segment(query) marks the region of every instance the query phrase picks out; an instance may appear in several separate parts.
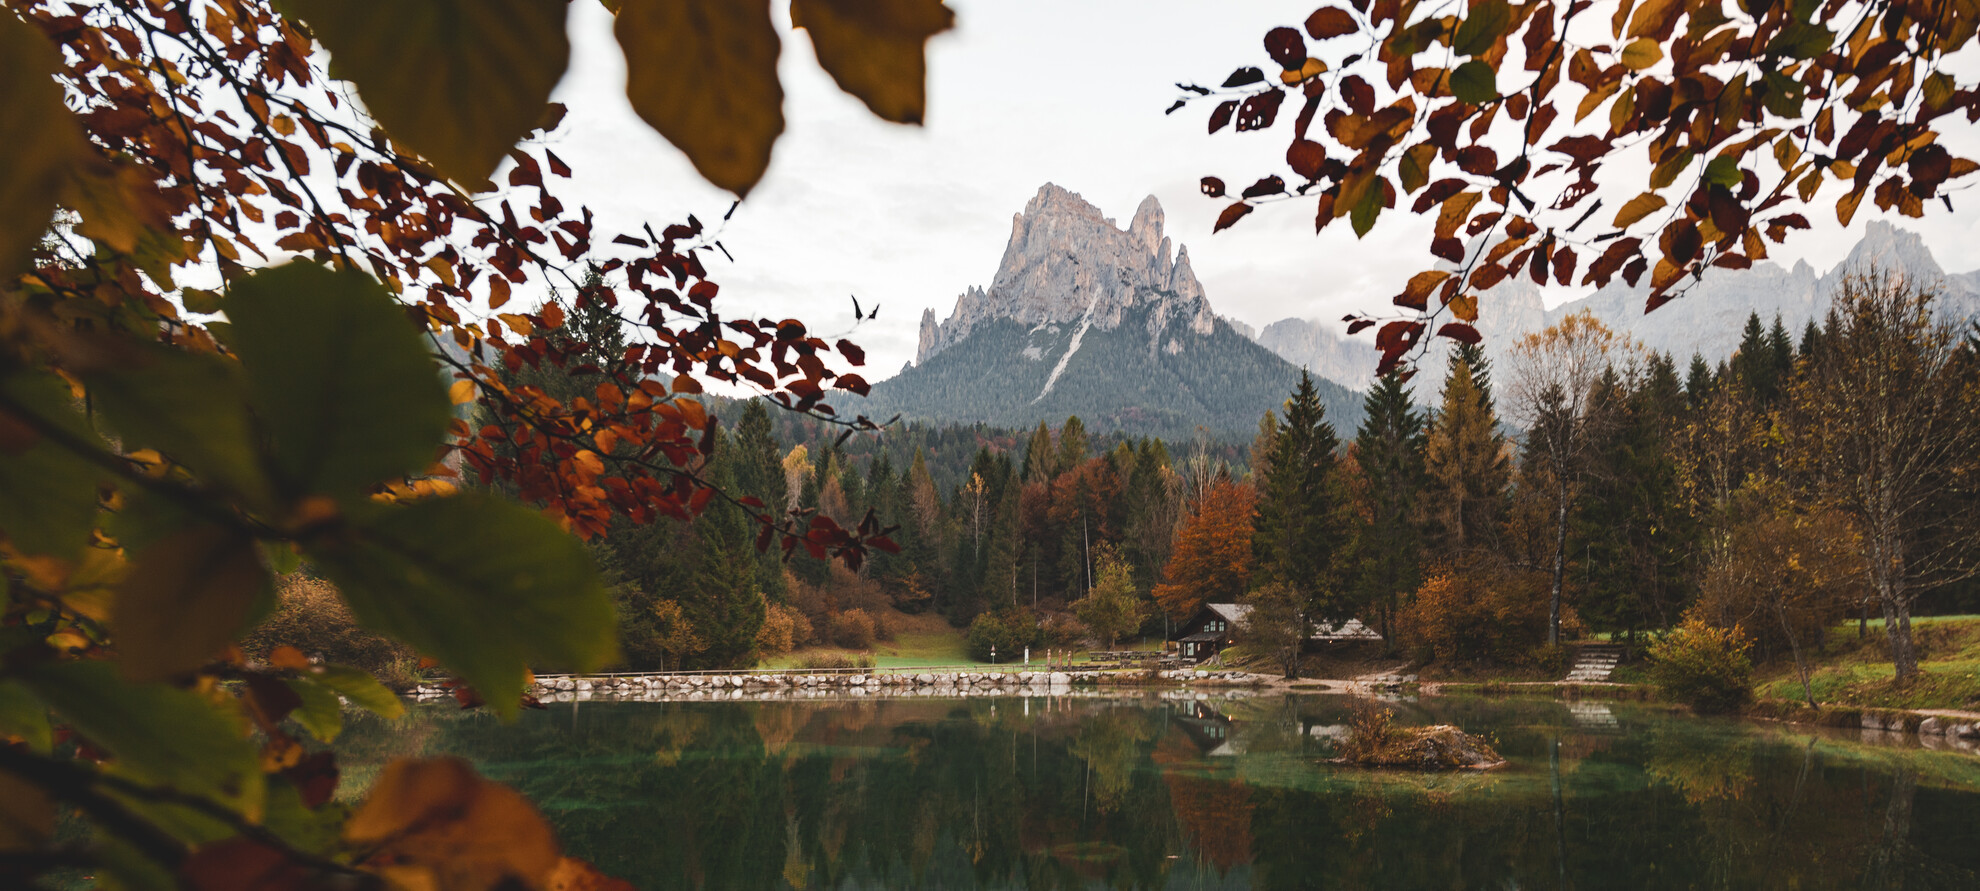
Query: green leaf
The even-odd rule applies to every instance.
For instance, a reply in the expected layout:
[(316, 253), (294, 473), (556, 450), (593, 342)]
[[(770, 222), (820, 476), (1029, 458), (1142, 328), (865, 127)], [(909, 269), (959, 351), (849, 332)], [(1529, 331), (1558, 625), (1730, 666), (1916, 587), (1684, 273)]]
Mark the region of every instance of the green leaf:
[(102, 445), (75, 408), (67, 385), (53, 375), (17, 373), (0, 379), (0, 530), (23, 554), (49, 554), (62, 557), (73, 557), (87, 542), (98, 511), (97, 484), (103, 473), (94, 465), (64, 447), (43, 437), (23, 421), (10, 415), (8, 404), (86, 444)]
[(569, 58), (565, 0), (424, 0), (415, 4), (383, 0), (288, 0), (286, 7), (306, 20), (332, 57), (332, 74), (355, 84), (369, 112), (393, 136), (432, 162), (444, 175), (467, 187), (482, 188), (506, 153), (542, 118), (551, 92), (564, 73)]
[(112, 430), (121, 436), (126, 452), (151, 447), (191, 469), (206, 482), (230, 489), (253, 504), (267, 506), (273, 490), (262, 468), (245, 398), (247, 390), (239, 365), (215, 355), (194, 353), (153, 344), (130, 344), (119, 347), (119, 353), (83, 376), (93, 403)]
[(1662, 189), (1672, 184), (1697, 156), (1693, 149), (1685, 149), (1656, 165), (1653, 169), (1649, 185), (1652, 190)]
[(341, 695), (352, 704), (385, 718), (396, 719), (404, 715), (404, 701), (367, 672), (346, 666), (326, 665), (319, 668), (312, 678), (316, 683)]
[(52, 736), (46, 707), (18, 682), (0, 681), (0, 735), (14, 736), (23, 739), (31, 750), (46, 753), (51, 746)]
[[(1763, 80), (1767, 87), (1763, 102), (1767, 111), (1780, 117), (1797, 118), (1801, 116), (1805, 98), (1805, 86), (1797, 80), (1787, 77), (1774, 68), (1767, 68), (1763, 74)], [(1928, 104), (1930, 104), (1930, 91), (1934, 81), (1927, 77), (1926, 84)]]
[(387, 479), (422, 470), (432, 462), (451, 416), (445, 386), (416, 329), (384, 288), (364, 274), (352, 271), (333, 272), (310, 263), (296, 262), (262, 272), (235, 286), (222, 305), (233, 325), (231, 346), (248, 372), (252, 404), (274, 447), (274, 460), (288, 496), (316, 493), (355, 497), (364, 489)]
[(1624, 66), (1632, 70), (1640, 71), (1656, 64), (1663, 59), (1664, 54), (1661, 45), (1653, 38), (1643, 37), (1632, 41), (1624, 47), (1620, 55), (1620, 60)]
[(405, 641), (440, 662), (472, 685), (504, 717), (515, 715), (531, 664), (582, 671), (595, 669), (615, 657), (614, 608), (583, 545), (545, 517), (515, 503), (487, 495), (465, 494), (355, 514), (346, 532), (310, 542), (308, 556), (338, 588), (362, 625)]
[(1477, 0), (1471, 4), (1466, 16), (1459, 25), (1452, 41), (1452, 51), (1459, 56), (1468, 56), (1482, 53), (1489, 49), (1504, 35), (1511, 20), (1510, 5), (1504, 0)]
[(1711, 159), (1704, 170), (1704, 178), (1707, 183), (1732, 188), (1738, 186), (1743, 178), (1743, 173), (1739, 167), (1735, 157), (1723, 155)]
[(62, 87), (53, 79), (61, 61), (47, 39), (12, 13), (0, 15), (0, 132), (7, 135), (0, 143), (0, 280), (10, 281), (50, 226), (61, 187), (74, 160), (82, 156), (84, 144), (74, 116), (65, 108)]
[(772, 147), (785, 126), (781, 108), (783, 96), (776, 69), (781, 44), (767, 3), (726, 0), (622, 0), (613, 29), (627, 60), (627, 95), (638, 115), (686, 155), (702, 176), (717, 186), (745, 196), (766, 171)]
[(317, 683), (336, 692), (357, 706), (385, 718), (395, 719), (404, 715), (404, 702), (398, 695), (386, 687), (370, 674), (359, 669), (343, 666), (328, 665), (320, 667), (311, 678)]
[(1385, 203), (1385, 190), (1383, 181), (1378, 178), (1364, 192), (1361, 199), (1351, 211), (1351, 223), (1357, 237), (1361, 237), (1371, 230)]
[(290, 715), (294, 720), (314, 737), (325, 743), (333, 742), (343, 727), (342, 712), (342, 702), (334, 689), (319, 683), (311, 676), (305, 675), (285, 681), (302, 702)]
[(1479, 104), (1490, 101), (1498, 96), (1495, 71), (1482, 61), (1472, 60), (1461, 65), (1451, 73), (1450, 88), (1453, 96), (1466, 103)]
[(22, 682), (63, 722), (116, 758), (116, 771), (137, 781), (160, 784), (241, 807), (261, 801), (263, 781), (255, 746), (247, 739), (238, 717), (222, 713), (215, 704), (195, 693), (162, 684), (125, 682), (112, 663), (99, 661), (73, 661), (46, 664), (24, 671)]
[(129, 576), (118, 592), (111, 624), (120, 662), (127, 677), (141, 681), (167, 680), (200, 667), (213, 658), (247, 626), (249, 617), (273, 604), (273, 588), (255, 540), (242, 531), (208, 523), (186, 527), (138, 552)]
[(1805, 19), (1791, 22), (1783, 27), (1767, 45), (1766, 53), (1776, 55), (1783, 55), (1797, 59), (1812, 59), (1827, 51), (1835, 41), (1834, 33)]

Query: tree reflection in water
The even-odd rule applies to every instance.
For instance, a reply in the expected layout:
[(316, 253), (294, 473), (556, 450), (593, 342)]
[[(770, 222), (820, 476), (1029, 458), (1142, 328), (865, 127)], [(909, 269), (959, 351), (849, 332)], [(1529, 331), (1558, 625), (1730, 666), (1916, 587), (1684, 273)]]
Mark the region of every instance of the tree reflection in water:
[(355, 775), (395, 754), (461, 754), (538, 801), (575, 853), (645, 888), (1191, 888), (1642, 887), (1951, 888), (1980, 886), (1980, 761), (1957, 753), (1866, 746), (1837, 735), (1692, 718), (1653, 708), (1614, 706), (1592, 721), (1590, 708), (1549, 702), (1442, 699), (1397, 706), (1405, 723), (1451, 722), (1489, 735), (1513, 765), (1485, 775), (1374, 772), (1327, 766), (1329, 728), (1342, 724), (1350, 704), (1341, 697), (1272, 696), (1224, 701), (1147, 698), (886, 699), (842, 702), (579, 703), (527, 715), (514, 728), (448, 708), (421, 708), (399, 723), (355, 720), (340, 746)]

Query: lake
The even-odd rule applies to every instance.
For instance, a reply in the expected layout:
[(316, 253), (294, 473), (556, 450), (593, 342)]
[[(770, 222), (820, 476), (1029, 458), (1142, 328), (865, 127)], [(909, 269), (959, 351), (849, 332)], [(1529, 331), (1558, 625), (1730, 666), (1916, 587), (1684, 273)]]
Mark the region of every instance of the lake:
[(924, 888), (1980, 888), (1980, 757), (1865, 738), (1863, 733), (1688, 716), (1657, 705), (1447, 697), (1390, 703), (1403, 724), (1452, 723), (1489, 737), (1511, 765), (1498, 771), (1454, 775), (1349, 769), (1323, 764), (1354, 702), (1345, 696), (1285, 695), (1169, 695), (944, 699), (920, 697), (784, 702), (571, 702), (525, 713), (516, 727), (446, 705), (417, 706), (401, 721), (355, 719), (338, 746), (356, 788), (392, 756), (457, 754), (520, 789), (542, 807), (571, 852), (645, 889)]

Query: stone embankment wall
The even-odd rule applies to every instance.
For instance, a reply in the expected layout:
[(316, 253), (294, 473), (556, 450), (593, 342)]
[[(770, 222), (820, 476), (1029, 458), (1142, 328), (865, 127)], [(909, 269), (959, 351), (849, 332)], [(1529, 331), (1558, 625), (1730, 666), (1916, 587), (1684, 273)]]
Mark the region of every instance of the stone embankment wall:
[[(975, 696), (1062, 695), (1076, 690), (1096, 691), (1104, 687), (1151, 686), (1224, 687), (1254, 687), (1267, 683), (1268, 677), (1237, 671), (1174, 670), (1134, 672), (1060, 671), (995, 672), (949, 671), (882, 673), (832, 673), (666, 674), (539, 678), (530, 692), (542, 701), (580, 701), (598, 699), (657, 701), (680, 699), (809, 697), (814, 696)], [(436, 686), (423, 685), (412, 691), (417, 699), (439, 698), (450, 694)]]
[(1896, 737), (1908, 733), (1915, 733), (1921, 746), (1934, 749), (1948, 749), (1969, 752), (1980, 751), (1980, 721), (1970, 721), (1900, 712), (1882, 712), (1865, 710), (1859, 720), (1867, 741), (1875, 737)]

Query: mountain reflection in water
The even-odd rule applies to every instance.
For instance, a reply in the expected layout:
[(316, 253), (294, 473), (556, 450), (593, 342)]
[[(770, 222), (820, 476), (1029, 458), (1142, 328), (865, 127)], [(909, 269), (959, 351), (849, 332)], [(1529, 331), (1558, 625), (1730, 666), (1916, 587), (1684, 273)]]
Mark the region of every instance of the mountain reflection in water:
[(1483, 775), (1380, 772), (1323, 766), (1352, 703), (1344, 697), (1275, 695), (1224, 699), (1129, 698), (879, 699), (820, 702), (567, 703), (524, 715), (517, 727), (443, 706), (421, 706), (400, 722), (356, 720), (339, 745), (355, 784), (392, 756), (459, 754), (538, 801), (572, 853), (646, 889), (923, 888), (1980, 888), (1980, 760), (1966, 754), (1867, 744), (1847, 733), (1694, 718), (1647, 706), (1444, 698), (1393, 704), (1402, 723), (1454, 723), (1487, 736), (1512, 765)]

